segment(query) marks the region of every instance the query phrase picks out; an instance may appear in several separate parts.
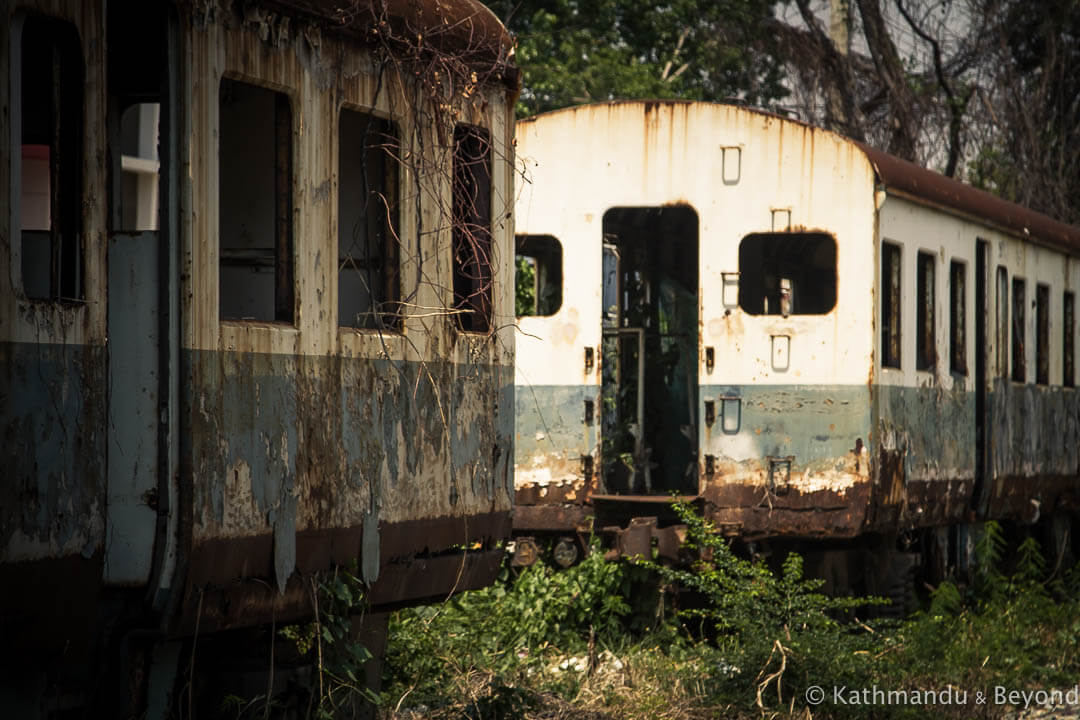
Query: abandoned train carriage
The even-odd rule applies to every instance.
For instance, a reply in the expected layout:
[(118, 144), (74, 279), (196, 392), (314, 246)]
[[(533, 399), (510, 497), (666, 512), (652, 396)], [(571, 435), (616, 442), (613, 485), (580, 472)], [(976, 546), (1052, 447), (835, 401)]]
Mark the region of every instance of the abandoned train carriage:
[(374, 605), (418, 601), (491, 582), (501, 558), (495, 543), (509, 534), (512, 493), (512, 287), (513, 107), (518, 85), (508, 33), (487, 9), (472, 0), (443, 3), (313, 0), (191, 2), (7, 0), (0, 5), (0, 204), (0, 427), (4, 468), (0, 491), (0, 628), (9, 656), (31, 669), (43, 655), (69, 669), (135, 638), (174, 637), (302, 617), (309, 613), (313, 573), (356, 563)]
[(1080, 286), (1080, 231), (823, 130), (742, 107), (686, 102), (617, 102), (559, 110), (518, 123), (518, 154), (530, 178), (517, 202), (517, 253), (533, 288), (518, 338), (515, 454), (516, 534), (575, 533), (594, 514), (598, 525), (617, 527), (621, 549), (637, 550), (657, 536), (662, 550), (677, 547), (677, 540), (645, 518), (662, 517), (671, 492), (702, 504), (707, 516), (735, 537), (775, 544), (786, 539), (851, 540), (816, 558), (841, 583), (853, 550), (877, 547), (891, 553), (901, 532), (927, 540), (919, 549), (936, 563), (956, 562), (965, 534), (943, 530), (987, 518), (1036, 519), (1063, 516), (1080, 502), (1080, 397), (1075, 389), (1076, 294)]

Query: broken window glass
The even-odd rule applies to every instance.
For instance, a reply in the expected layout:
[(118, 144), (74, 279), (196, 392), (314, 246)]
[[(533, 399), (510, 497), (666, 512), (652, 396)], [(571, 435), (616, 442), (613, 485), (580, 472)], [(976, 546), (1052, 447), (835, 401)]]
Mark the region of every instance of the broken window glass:
[(516, 312), (517, 316), (549, 316), (555, 314), (562, 305), (562, 247), (557, 239), (549, 235), (519, 235), (516, 239)]
[(339, 146), (338, 243), (338, 320), (341, 327), (400, 330), (402, 323), (400, 308), (400, 273), (398, 227), (397, 131), (393, 123), (369, 114), (343, 109), (340, 115)]
[(901, 368), (901, 248), (897, 245), (889, 243), (882, 243), (882, 276), (881, 280), (882, 294), (881, 302), (882, 328), (882, 367)]
[(465, 331), (485, 332), (490, 329), (492, 308), (491, 231), (491, 149), (490, 134), (485, 128), (460, 124), (454, 134), (452, 210), (453, 214), (453, 278), (454, 308), (459, 327)]
[(753, 315), (819, 315), (829, 313), (836, 305), (836, 242), (830, 235), (818, 232), (802, 233), (757, 233), (745, 236), (739, 246), (739, 304), (743, 311)]
[(84, 298), (83, 275), (82, 221), (81, 217), (84, 67), (78, 33), (71, 23), (31, 15), (24, 19), (19, 40), (21, 48), (21, 72), (19, 78), (20, 175), (18, 188), (21, 238), (21, 275), (23, 291), (27, 298), (77, 302)]
[(935, 319), (936, 301), (935, 274), (935, 260), (932, 254), (919, 252), (917, 256), (917, 282), (916, 295), (917, 299), (916, 370), (931, 371), (936, 367)]
[(292, 323), (293, 319), (292, 144), (292, 122), (289, 98), (284, 93), (226, 78), (220, 84), (219, 178), (220, 316), (221, 320), (236, 320)]

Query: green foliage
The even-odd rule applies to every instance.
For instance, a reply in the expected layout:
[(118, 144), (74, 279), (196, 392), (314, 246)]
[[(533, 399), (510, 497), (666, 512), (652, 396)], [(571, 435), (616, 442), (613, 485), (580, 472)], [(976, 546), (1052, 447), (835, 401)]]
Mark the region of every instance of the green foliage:
[[(801, 557), (792, 553), (776, 570), (741, 556), (688, 506), (675, 506), (688, 531), (688, 547), (699, 560), (688, 567), (671, 568), (652, 561), (608, 564), (596, 550), (571, 570), (555, 571), (541, 563), (516, 574), (507, 568), (496, 586), (460, 595), (441, 606), (404, 610), (392, 618), (384, 699), (391, 707), (424, 705), (433, 717), (501, 718), (586, 716), (631, 718), (752, 717), (862, 717), (867, 708), (805, 705), (804, 692), (808, 686), (924, 690), (952, 687), (973, 690), (1000, 685), (1015, 689), (1069, 687), (1080, 673), (1080, 569), (1071, 569), (1056, 584), (1048, 583), (1046, 563), (1038, 544), (1029, 539), (1011, 547), (999, 525), (985, 525), (976, 543), (977, 572), (974, 587), (945, 581), (931, 592), (928, 609), (904, 620), (856, 620), (856, 609), (878, 601), (872, 598), (830, 598), (821, 593), (821, 581), (806, 578)], [(877, 706), (874, 717), (926, 717), (925, 708)], [(677, 603), (675, 614), (658, 613), (669, 597)], [(670, 591), (661, 607), (654, 602), (661, 585)]]
[(354, 638), (353, 619), (366, 609), (362, 582), (353, 574), (340, 568), (319, 581), (317, 595), (317, 615), (313, 623), (281, 627), (278, 634), (294, 643), (298, 654), (310, 659), (315, 670), (315, 701), (313, 709), (316, 717), (329, 719), (345, 714), (365, 703), (378, 704), (380, 697), (371, 690), (367, 681), (365, 665), (373, 658), (371, 652)]
[(625, 598), (630, 580), (625, 565), (605, 562), (601, 552), (590, 553), (577, 565), (559, 572), (540, 562), (515, 575), (509, 568), (503, 570), (498, 582), (491, 587), (457, 596), (440, 607), (421, 607), (398, 612), (391, 619), (387, 685), (389, 697), (409, 692), (414, 700), (431, 702), (447, 692), (444, 680), (449, 676), (466, 676), (480, 669), (491, 672), (491, 686), (505, 698), (513, 696), (499, 689), (511, 686), (527, 669), (537, 669), (551, 653), (580, 652), (592, 642), (614, 641), (624, 630), (624, 622), (631, 609)]
[(535, 264), (523, 256), (516, 256), (515, 261), (515, 316), (520, 317), (536, 314), (537, 304), (535, 284), (536, 280)]
[(771, 0), (721, 0), (704, 4), (691, 0), (676, 0), (660, 5), (631, 0), (488, 0), (487, 4), (518, 37), (516, 60), (523, 73), (523, 87), (518, 110), (523, 116), (580, 103), (613, 99), (672, 98), (716, 100), (737, 96), (755, 104), (764, 104), (783, 95), (778, 67), (771, 49), (773, 38), (767, 29), (775, 2)]

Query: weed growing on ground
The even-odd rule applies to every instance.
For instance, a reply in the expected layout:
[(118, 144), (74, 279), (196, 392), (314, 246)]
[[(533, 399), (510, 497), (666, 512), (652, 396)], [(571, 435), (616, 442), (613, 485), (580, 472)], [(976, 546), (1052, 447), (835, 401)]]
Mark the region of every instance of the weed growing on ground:
[[(820, 592), (821, 582), (804, 577), (801, 557), (789, 555), (778, 572), (740, 557), (688, 507), (676, 508), (689, 528), (690, 549), (701, 559), (685, 568), (671, 568), (652, 560), (609, 564), (595, 551), (570, 570), (557, 571), (541, 563), (520, 571), (506, 568), (495, 587), (463, 594), (441, 605), (400, 611), (391, 621), (382, 710), (387, 718), (657, 718), (866, 717), (869, 708), (831, 702), (832, 687), (919, 691), (955, 688), (969, 692), (969, 706), (877, 705), (870, 714), (883, 718), (1000, 716), (1004, 708), (974, 705), (974, 693), (999, 685), (1009, 689), (1071, 688), (1080, 674), (1080, 568), (1051, 578), (1038, 543), (1031, 538), (1010, 549), (999, 526), (987, 523), (977, 545), (975, 576), (970, 583), (944, 582), (932, 591), (923, 610), (904, 620), (858, 620), (863, 607), (882, 601), (872, 598), (830, 598)], [(809, 706), (805, 691), (814, 685), (827, 689), (829, 700)], [(679, 608), (691, 591), (698, 602)], [(675, 613), (657, 613), (658, 607), (675, 607)], [(1014, 563), (1004, 571), (1006, 556)]]

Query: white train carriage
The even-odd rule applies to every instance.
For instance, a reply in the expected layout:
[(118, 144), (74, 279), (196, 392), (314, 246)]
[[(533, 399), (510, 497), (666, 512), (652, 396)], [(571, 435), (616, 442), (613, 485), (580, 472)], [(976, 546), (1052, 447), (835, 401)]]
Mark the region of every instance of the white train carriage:
[(1075, 297), (1080, 284), (1080, 231), (818, 128), (747, 108), (694, 102), (614, 102), (565, 109), (518, 122), (518, 155), (527, 177), (516, 203), (518, 254), (534, 284), (518, 338), (515, 448), (516, 532), (573, 533), (595, 514), (600, 525), (659, 515), (672, 492), (700, 503), (712, 520), (743, 540), (893, 538), (902, 531), (953, 526), (982, 518), (1032, 519), (1074, 509), (1080, 497)]

